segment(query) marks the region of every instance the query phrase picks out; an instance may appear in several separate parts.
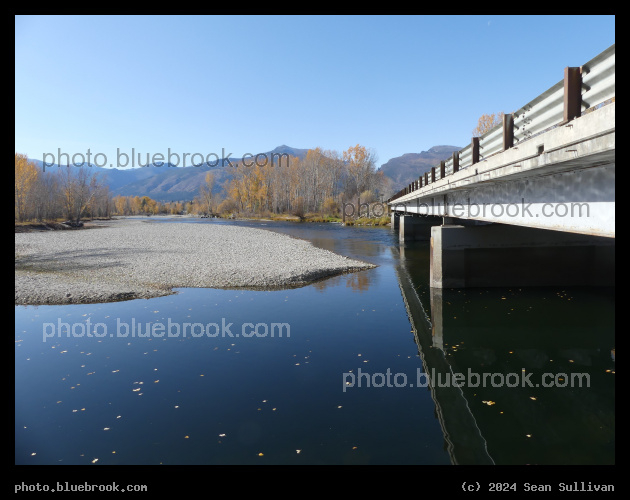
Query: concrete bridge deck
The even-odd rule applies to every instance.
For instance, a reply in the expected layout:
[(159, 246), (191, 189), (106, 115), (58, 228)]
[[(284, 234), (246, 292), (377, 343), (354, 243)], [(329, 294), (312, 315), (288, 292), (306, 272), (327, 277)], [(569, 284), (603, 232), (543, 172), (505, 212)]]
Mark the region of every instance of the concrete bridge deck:
[(401, 241), (423, 239), (431, 241), (431, 288), (448, 288), (502, 286), (591, 285), (614, 286), (615, 249), (615, 49), (613, 45), (581, 67), (564, 69), (564, 78), (515, 112), (504, 116), (502, 124), (471, 140), (471, 144), (427, 172), (388, 200), (393, 228), (399, 231)]
[(476, 164), (398, 198), (390, 204), (391, 209), (399, 214), (442, 216), (609, 237), (615, 238), (615, 102), (569, 122)]

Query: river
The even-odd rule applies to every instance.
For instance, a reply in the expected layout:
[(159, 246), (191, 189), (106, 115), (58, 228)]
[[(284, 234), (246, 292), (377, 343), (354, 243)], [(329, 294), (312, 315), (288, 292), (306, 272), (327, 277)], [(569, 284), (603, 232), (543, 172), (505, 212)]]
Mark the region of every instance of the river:
[[(100, 304), (15, 307), (15, 464), (536, 464), (612, 464), (615, 460), (614, 289), (567, 287), (446, 290), (439, 294), (429, 288), (429, 246), (423, 242), (401, 244), (390, 228), (346, 227), (335, 224), (152, 218), (153, 223), (227, 224), (265, 228), (311, 241), (316, 246), (378, 265), (374, 269), (338, 276), (300, 288), (268, 291), (177, 288), (177, 294), (153, 299)], [(458, 388), (453, 375), (460, 374)]]

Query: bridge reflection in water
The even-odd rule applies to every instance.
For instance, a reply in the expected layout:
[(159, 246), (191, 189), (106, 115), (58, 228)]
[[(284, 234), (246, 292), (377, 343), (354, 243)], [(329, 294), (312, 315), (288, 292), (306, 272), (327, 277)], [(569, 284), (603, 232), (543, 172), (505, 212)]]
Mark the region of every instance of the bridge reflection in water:
[[(401, 251), (396, 272), (426, 378), (444, 435), (446, 445), (453, 464), (614, 464), (615, 417), (614, 412), (615, 369), (614, 362), (614, 288), (575, 287), (438, 289), (428, 287), (428, 243), (415, 242), (393, 247), (394, 252)], [(458, 374), (459, 388), (452, 383), (454, 374)]]

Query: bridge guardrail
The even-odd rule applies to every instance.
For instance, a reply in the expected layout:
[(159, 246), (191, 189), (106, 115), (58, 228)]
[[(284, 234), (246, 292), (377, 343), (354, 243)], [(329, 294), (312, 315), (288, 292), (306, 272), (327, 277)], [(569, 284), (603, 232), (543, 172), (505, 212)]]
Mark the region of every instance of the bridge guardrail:
[(498, 125), (480, 136), (479, 144), (480, 152), (480, 161), (488, 158), (494, 154), (503, 150), (503, 125)]
[[(614, 99), (615, 95), (615, 43), (580, 67), (574, 68), (566, 67), (563, 79), (514, 112), (504, 118), (504, 122), (481, 135), (444, 162), (444, 176), (450, 175), (464, 168), (469, 168), (477, 162), (486, 160), (492, 156), (548, 130), (582, 115), (589, 111)], [(431, 171), (387, 199), (387, 204), (405, 195), (420, 189), (433, 182)], [(440, 163), (435, 168), (435, 181), (442, 179)]]
[(525, 105), (513, 113), (514, 119), (514, 140), (518, 142), (525, 140), (553, 125), (562, 122), (564, 111), (564, 80), (561, 80), (553, 86)]
[(467, 168), (473, 164), (472, 157), (472, 148), (470, 144), (459, 151), (459, 169)]
[(453, 172), (453, 161), (452, 157), (445, 161), (445, 175), (447, 176), (452, 174)]
[(613, 45), (582, 66), (582, 101), (581, 106), (582, 112), (615, 96), (615, 45)]

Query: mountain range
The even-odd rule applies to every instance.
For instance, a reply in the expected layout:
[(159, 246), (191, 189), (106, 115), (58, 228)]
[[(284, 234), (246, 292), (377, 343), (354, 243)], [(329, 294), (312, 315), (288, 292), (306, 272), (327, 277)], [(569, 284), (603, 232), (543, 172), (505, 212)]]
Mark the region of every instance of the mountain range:
[[(225, 161), (225, 166), (210, 166), (206, 164), (199, 166), (177, 167), (168, 163), (160, 166), (154, 165), (132, 168), (106, 168), (92, 167), (105, 174), (105, 179), (113, 196), (119, 195), (148, 196), (158, 201), (192, 200), (198, 193), (200, 185), (204, 183), (206, 172), (213, 171), (215, 178), (213, 192), (218, 193), (222, 191), (224, 183), (230, 179), (233, 171)], [(420, 153), (408, 153), (391, 159), (379, 168), (391, 180), (392, 193), (397, 191), (449, 157), (461, 148), (453, 146), (436, 146)], [(309, 149), (299, 149), (283, 145), (263, 154), (270, 158), (272, 154), (279, 155), (286, 154), (304, 159)], [(232, 166), (241, 163), (242, 158), (229, 157)], [(32, 160), (41, 168), (43, 163), (39, 160)], [(46, 167), (46, 172), (54, 171), (54, 167)], [(246, 157), (246, 161), (251, 162), (253, 158)]]
[(441, 161), (449, 158), (453, 152), (458, 151), (463, 148), (453, 146), (442, 145), (435, 146), (426, 151), (419, 153), (407, 153), (391, 159), (381, 166), (380, 170), (392, 181), (392, 185), (395, 193), (417, 179), (426, 172), (430, 171), (432, 167), (437, 166)]

